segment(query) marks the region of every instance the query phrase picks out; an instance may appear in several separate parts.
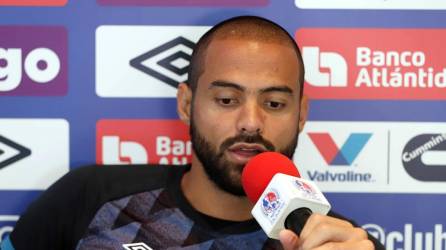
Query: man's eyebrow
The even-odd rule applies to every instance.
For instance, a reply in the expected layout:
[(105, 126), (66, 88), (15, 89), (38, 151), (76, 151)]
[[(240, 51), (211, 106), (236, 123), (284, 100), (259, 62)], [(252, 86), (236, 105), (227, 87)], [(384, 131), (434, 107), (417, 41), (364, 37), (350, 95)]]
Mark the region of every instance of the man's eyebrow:
[(240, 91), (244, 91), (245, 89), (245, 87), (243, 87), (235, 83), (228, 82), (222, 81), (215, 81), (210, 84), (209, 89), (215, 88), (216, 87), (233, 88)]
[(287, 86), (271, 86), (273, 87), (268, 87), (260, 90), (260, 93), (277, 92), (282, 92), (290, 94), (290, 95), (293, 94), (293, 90)]

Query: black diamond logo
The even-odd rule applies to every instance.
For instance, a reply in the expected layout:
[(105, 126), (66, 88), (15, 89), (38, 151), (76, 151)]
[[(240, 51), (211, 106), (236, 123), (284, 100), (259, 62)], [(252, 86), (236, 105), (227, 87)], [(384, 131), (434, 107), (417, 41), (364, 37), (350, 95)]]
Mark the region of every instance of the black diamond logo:
[[(135, 68), (165, 83), (173, 87), (178, 88), (179, 81), (174, 79), (159, 72), (154, 69), (143, 64), (143, 62), (148, 60), (163, 52), (168, 50), (178, 45), (183, 45), (193, 50), (195, 46), (195, 43), (185, 38), (180, 36), (137, 57), (131, 60), (130, 61), (130, 65)], [(176, 75), (180, 77), (187, 73), (189, 69), (189, 64), (191, 59), (191, 55), (186, 53), (182, 51), (177, 51), (169, 56), (162, 59), (156, 62), (160, 66)], [(175, 62), (180, 60), (188, 62), (184, 65), (177, 66)]]
[(148, 246), (144, 243), (140, 242), (142, 243), (135, 243), (121, 245), (127, 250), (154, 250)]
[[(1, 169), (18, 161), (30, 155), (31, 154), (31, 150), (8, 139), (0, 135), (0, 169)], [(18, 153), (16, 152), (14, 151), (18, 151)]]

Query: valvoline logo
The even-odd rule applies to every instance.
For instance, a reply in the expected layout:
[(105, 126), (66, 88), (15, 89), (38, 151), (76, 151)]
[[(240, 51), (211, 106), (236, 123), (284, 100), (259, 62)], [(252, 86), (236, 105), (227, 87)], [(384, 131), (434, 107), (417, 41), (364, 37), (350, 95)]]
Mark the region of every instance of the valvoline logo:
[(339, 148), (329, 133), (318, 133), (312, 132), (307, 134), (311, 140), (318, 150), (328, 165), (335, 166), (348, 166), (352, 165), (352, 164), (371, 137), (373, 135), (370, 133), (351, 133), (347, 139), (342, 145), (341, 148)]
[(98, 164), (188, 164), (191, 160), (192, 150), (192, 146), (189, 138), (188, 127), (179, 120), (100, 120), (97, 124), (97, 143), (96, 152)]
[(309, 29), (304, 28), (297, 31), (295, 35), (297, 41), (301, 48), (306, 71), (305, 82), (305, 92), (313, 99), (433, 99), (439, 100), (446, 98), (446, 60), (442, 54), (438, 52), (446, 42), (446, 30), (439, 29)]

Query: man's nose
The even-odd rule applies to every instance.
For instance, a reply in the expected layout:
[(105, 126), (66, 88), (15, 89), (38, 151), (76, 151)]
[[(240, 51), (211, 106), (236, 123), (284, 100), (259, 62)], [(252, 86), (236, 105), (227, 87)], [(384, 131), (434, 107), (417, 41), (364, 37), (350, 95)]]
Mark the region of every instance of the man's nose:
[(262, 134), (264, 129), (264, 121), (265, 119), (263, 111), (256, 101), (248, 101), (241, 107), (236, 126), (239, 133), (245, 134), (249, 135)]

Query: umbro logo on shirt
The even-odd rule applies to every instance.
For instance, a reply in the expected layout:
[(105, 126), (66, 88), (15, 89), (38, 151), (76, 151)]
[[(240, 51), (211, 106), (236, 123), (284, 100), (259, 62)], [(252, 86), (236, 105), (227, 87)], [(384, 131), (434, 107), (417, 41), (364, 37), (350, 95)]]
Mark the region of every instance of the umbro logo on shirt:
[(124, 249), (129, 250), (154, 250), (148, 246), (144, 243), (140, 242), (142, 243), (137, 243), (123, 244)]

